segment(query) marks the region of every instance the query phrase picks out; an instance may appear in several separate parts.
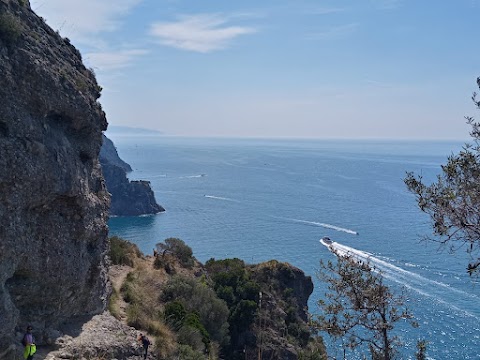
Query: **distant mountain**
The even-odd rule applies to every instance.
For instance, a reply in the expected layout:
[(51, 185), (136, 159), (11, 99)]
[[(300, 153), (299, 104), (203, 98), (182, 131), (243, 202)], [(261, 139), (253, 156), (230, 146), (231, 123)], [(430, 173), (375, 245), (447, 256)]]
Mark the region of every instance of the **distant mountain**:
[(112, 134), (121, 135), (163, 135), (164, 133), (160, 131), (151, 129), (133, 127), (109, 125), (107, 130), (105, 133), (108, 135), (114, 135)]

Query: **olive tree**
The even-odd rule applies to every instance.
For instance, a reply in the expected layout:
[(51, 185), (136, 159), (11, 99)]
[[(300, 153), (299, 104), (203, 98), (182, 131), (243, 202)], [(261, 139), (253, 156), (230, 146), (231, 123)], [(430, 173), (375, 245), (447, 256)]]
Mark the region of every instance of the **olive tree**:
[[(420, 210), (429, 215), (432, 221), (433, 232), (434, 236), (426, 239), (438, 242), (453, 252), (464, 248), (469, 256), (467, 270), (470, 275), (480, 269), (480, 259), (479, 255), (480, 249), (480, 123), (476, 122), (473, 117), (465, 117), (471, 128), (472, 143), (465, 144), (462, 150), (458, 153), (449, 157), (446, 164), (441, 166), (441, 174), (437, 176), (436, 182), (429, 185), (425, 184), (421, 176), (409, 172), (404, 180), (410, 192), (416, 195), (416, 199)], [(477, 109), (480, 109), (480, 101), (476, 99), (477, 94), (473, 93), (472, 99)], [(480, 78), (477, 78), (477, 84), (480, 88)]]

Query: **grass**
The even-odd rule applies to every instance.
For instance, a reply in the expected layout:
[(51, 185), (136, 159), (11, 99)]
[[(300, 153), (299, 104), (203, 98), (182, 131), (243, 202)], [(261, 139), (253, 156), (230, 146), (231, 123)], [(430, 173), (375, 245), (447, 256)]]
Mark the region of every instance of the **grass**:
[(123, 265), (134, 266), (135, 259), (141, 257), (141, 253), (137, 246), (129, 242), (118, 237), (114, 236), (109, 239), (110, 243), (110, 250), (109, 255), (111, 260), (113, 264), (118, 265)]
[[(144, 332), (154, 339), (155, 345), (152, 351), (160, 358), (169, 358), (177, 352), (177, 340), (175, 334), (163, 320), (163, 305), (158, 301), (164, 272), (138, 262), (135, 266), (135, 269), (127, 275), (124, 282), (121, 287), (119, 294), (128, 305), (126, 311), (126, 321), (128, 325)], [(115, 308), (114, 304), (117, 300), (113, 299), (110, 307)]]
[(8, 13), (0, 14), (0, 39), (1, 39), (8, 44), (12, 44), (16, 42), (19, 38), (22, 32), (22, 27), (19, 20), (13, 15)]
[(119, 296), (118, 292), (113, 287), (112, 293), (108, 301), (108, 310), (116, 319), (120, 319), (121, 318), (120, 313), (118, 308), (118, 304)]

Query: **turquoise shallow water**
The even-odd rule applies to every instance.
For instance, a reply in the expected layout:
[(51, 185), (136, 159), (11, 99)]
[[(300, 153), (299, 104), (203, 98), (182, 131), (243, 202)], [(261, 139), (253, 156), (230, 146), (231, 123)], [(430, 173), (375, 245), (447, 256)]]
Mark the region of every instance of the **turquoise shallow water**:
[[(313, 314), (317, 311), (315, 302), (325, 291), (324, 285), (315, 279), (320, 259), (329, 259), (333, 256), (318, 240), (326, 235), (338, 243), (341, 248), (365, 256), (384, 273), (388, 283), (396, 290), (406, 287), (410, 308), (421, 325), (418, 329), (399, 326), (398, 333), (404, 342), (403, 358), (411, 358), (417, 339), (424, 338), (429, 341), (428, 354), (431, 359), (479, 359), (480, 330), (479, 285), (466, 276), (465, 268), (468, 260), (463, 250), (454, 255), (439, 250), (435, 244), (419, 242), (423, 236), (430, 234), (429, 219), (416, 208), (414, 197), (406, 191), (403, 181), (406, 170), (421, 173), (427, 180), (434, 179), (448, 155), (459, 150), (462, 143), (430, 142), (326, 141), (203, 139), (168, 137), (138, 137), (112, 136), (122, 158), (133, 166), (130, 178), (150, 180), (158, 200), (168, 211), (154, 216), (112, 218), (109, 223), (111, 235), (118, 235), (137, 243), (143, 252), (150, 253), (156, 244), (168, 237), (180, 237), (192, 247), (195, 256), (202, 261), (213, 258), (239, 257), (248, 262), (258, 262), (271, 259), (286, 261), (302, 269), (314, 278), (315, 288), (308, 307)], [(336, 344), (329, 344), (330, 351), (335, 352)]]

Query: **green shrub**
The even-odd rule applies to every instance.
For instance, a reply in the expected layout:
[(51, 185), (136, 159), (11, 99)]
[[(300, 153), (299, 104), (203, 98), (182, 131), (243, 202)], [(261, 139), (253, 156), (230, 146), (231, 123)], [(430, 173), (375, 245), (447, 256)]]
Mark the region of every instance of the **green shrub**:
[(166, 304), (164, 313), (164, 317), (165, 321), (177, 330), (183, 325), (184, 320), (187, 313), (183, 304), (179, 301), (174, 301)]
[(138, 303), (138, 295), (139, 295), (135, 289), (134, 280), (135, 280), (135, 276), (133, 272), (129, 272), (131, 273), (128, 273), (126, 278), (124, 282), (121, 287), (120, 291), (125, 302), (132, 304)]
[(166, 253), (170, 253), (174, 256), (180, 261), (181, 265), (187, 268), (191, 268), (194, 264), (193, 252), (191, 248), (182, 240), (177, 238), (167, 238), (163, 243), (159, 243), (156, 245), (157, 249), (161, 254), (162, 258)]
[(256, 313), (257, 309), (257, 303), (253, 301), (249, 300), (241, 300), (235, 307), (232, 312), (229, 321), (232, 326), (235, 326), (239, 333), (249, 328), (255, 318)]
[(229, 307), (233, 305), (234, 304), (236, 299), (233, 288), (230, 286), (218, 286), (216, 292), (219, 298), (225, 301)]
[(207, 358), (206, 356), (199, 352), (194, 350), (191, 346), (187, 345), (180, 345), (178, 349), (178, 358), (184, 360), (206, 360)]
[(109, 255), (111, 260), (113, 264), (118, 265), (123, 265), (134, 266), (134, 259), (137, 257), (141, 257), (141, 253), (137, 246), (125, 240), (115, 236), (109, 239), (110, 243), (110, 251)]
[(138, 304), (130, 304), (127, 309), (127, 324), (138, 329), (146, 328), (145, 324), (140, 307)]
[(210, 335), (201, 322), (199, 314), (195, 312), (191, 312), (186, 315), (184, 322), (184, 326), (185, 326), (198, 330), (201, 335), (205, 348), (208, 348), (210, 343)]
[(176, 274), (176, 271), (174, 265), (169, 257), (161, 256), (157, 255), (154, 260), (154, 261), (153, 265), (155, 269), (163, 269), (165, 270), (167, 274), (172, 275)]
[[(215, 291), (196, 279), (188, 278), (179, 276), (175, 276), (163, 287), (162, 301), (180, 302), (187, 313), (186, 317), (193, 312), (197, 313), (200, 322), (212, 339), (221, 343), (228, 341), (228, 319), (229, 311), (225, 302), (217, 297)], [(178, 306), (174, 311), (180, 311)], [(169, 312), (174, 310), (169, 308)]]
[(20, 36), (22, 32), (22, 28), (18, 19), (13, 15), (8, 13), (0, 14), (0, 39), (1, 39), (8, 44), (11, 44), (16, 42)]

